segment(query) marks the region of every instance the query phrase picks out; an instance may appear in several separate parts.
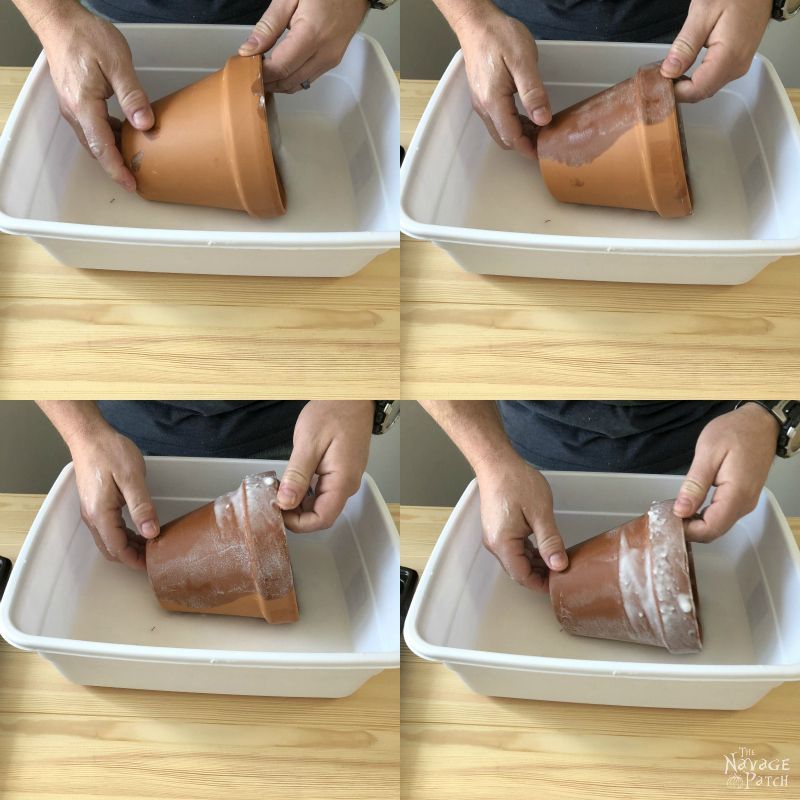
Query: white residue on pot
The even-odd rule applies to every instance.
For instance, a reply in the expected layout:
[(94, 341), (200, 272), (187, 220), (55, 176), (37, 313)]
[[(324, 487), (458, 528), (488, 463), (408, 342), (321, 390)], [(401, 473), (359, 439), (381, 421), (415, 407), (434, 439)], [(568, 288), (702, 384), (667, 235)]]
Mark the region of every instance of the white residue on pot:
[(677, 597), (677, 601), (680, 608), (684, 613), (691, 613), (693, 609), (692, 599), (686, 594), (680, 593)]

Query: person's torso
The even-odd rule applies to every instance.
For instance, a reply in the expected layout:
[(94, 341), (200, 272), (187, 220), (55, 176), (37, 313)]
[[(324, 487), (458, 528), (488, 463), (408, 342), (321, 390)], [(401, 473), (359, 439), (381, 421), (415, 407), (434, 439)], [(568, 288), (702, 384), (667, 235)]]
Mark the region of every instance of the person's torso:
[(516, 451), (529, 462), (543, 469), (594, 471), (663, 473), (686, 467), (691, 462), (698, 436), (708, 422), (733, 408), (735, 403), (730, 401), (500, 401), (499, 406), (505, 429)]
[(246, 458), (272, 450), (290, 450), (295, 422), (306, 401), (99, 401), (98, 405), (103, 416), (114, 428), (132, 440), (146, 454), (155, 455)]
[(254, 25), (264, 13), (269, 5), (269, 0), (86, 0), (85, 5), (94, 11), (116, 22), (129, 22), (160, 23)]
[(497, 6), (511, 16), (517, 18), (526, 25), (537, 39), (548, 39), (643, 42), (657, 40), (680, 29), (687, 15), (690, 0), (494, 0)]

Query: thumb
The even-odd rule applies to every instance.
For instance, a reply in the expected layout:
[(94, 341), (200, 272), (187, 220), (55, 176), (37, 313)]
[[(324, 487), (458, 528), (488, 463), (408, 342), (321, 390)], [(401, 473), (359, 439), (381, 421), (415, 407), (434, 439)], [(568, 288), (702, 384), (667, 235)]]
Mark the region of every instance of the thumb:
[(292, 451), (288, 464), (280, 481), (277, 497), (278, 506), (285, 511), (293, 510), (298, 507), (307, 494), (315, 470), (319, 464), (320, 458), (311, 446), (303, 443), (299, 444), (296, 443)]
[(686, 519), (697, 513), (701, 507), (711, 487), (717, 471), (707, 453), (696, 452), (693, 462), (681, 486), (673, 506), (673, 513), (679, 517)]
[(132, 520), (139, 534), (146, 539), (153, 539), (160, 533), (160, 526), (150, 494), (142, 473), (134, 473), (125, 484), (119, 487)]
[(685, 23), (675, 39), (667, 56), (662, 64), (661, 72), (664, 77), (676, 79), (682, 76), (693, 65), (713, 26), (711, 20), (706, 16), (707, 12), (695, 10), (695, 5), (692, 3)]
[(297, 3), (289, 0), (272, 0), (266, 11), (256, 24), (247, 40), (240, 46), (238, 52), (240, 56), (248, 56), (267, 52), (274, 46), (282, 34), (288, 28)]
[(548, 95), (538, 70), (538, 66), (534, 64), (531, 69), (521, 70), (516, 70), (513, 75), (518, 94), (529, 119), (538, 126), (548, 125), (552, 120), (552, 114)]
[(568, 557), (551, 508), (540, 509), (538, 516), (531, 525), (536, 542), (538, 551), (549, 568), (555, 571), (562, 571), (568, 567)]
[(148, 99), (136, 75), (132, 64), (129, 60), (120, 64), (117, 70), (110, 78), (110, 82), (124, 115), (134, 128), (145, 131), (153, 127), (156, 120)]

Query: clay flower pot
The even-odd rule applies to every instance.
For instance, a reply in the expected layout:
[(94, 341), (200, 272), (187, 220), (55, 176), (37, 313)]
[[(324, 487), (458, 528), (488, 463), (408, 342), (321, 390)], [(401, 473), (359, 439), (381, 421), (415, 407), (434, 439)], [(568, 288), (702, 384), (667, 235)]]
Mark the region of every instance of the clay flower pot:
[(163, 526), (160, 535), (146, 544), (147, 571), (160, 604), (169, 611), (177, 611), (260, 617), (271, 623), (296, 622), (299, 616), (282, 515), (276, 504), (278, 482), (274, 471), (246, 477), (237, 489)]
[(223, 69), (152, 104), (156, 123), (150, 131), (140, 132), (125, 121), (121, 131), (121, 150), (124, 161), (136, 178), (138, 194), (147, 200), (198, 205), (247, 211), (252, 217), (265, 218), (284, 214), (286, 209), (283, 185), (274, 160), (268, 118), (268, 107), (274, 103), (272, 96), (264, 92), (260, 56), (242, 57), (229, 58)]
[(563, 572), (550, 572), (549, 585), (551, 600), (557, 619), (565, 631), (577, 635), (634, 642), (664, 647), (672, 653), (692, 653), (702, 650), (702, 636), (698, 616), (698, 600), (691, 548), (685, 540), (683, 521), (672, 513), (672, 501), (653, 502), (648, 513), (569, 549), (569, 567)]
[(641, 67), (634, 77), (605, 90), (556, 114), (551, 124), (538, 131), (537, 147), (541, 173), (549, 191), (558, 200), (564, 202), (655, 211), (663, 217), (682, 217), (692, 214), (692, 203), (686, 168), (687, 160), (681, 119), (674, 95), (673, 81), (661, 76), (658, 63)]

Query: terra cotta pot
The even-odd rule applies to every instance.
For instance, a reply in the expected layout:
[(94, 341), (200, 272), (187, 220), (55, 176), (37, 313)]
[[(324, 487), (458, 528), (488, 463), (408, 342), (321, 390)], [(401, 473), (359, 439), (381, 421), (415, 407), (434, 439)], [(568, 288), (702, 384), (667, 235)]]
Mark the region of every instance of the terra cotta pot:
[(299, 617), (283, 519), (276, 502), (278, 481), (275, 472), (267, 472), (245, 478), (237, 489), (163, 526), (159, 536), (147, 542), (146, 551), (147, 572), (160, 604), (167, 610), (177, 611), (260, 617), (271, 623), (296, 622)]
[(600, 534), (568, 550), (569, 566), (564, 572), (551, 571), (549, 575), (550, 597), (557, 619), (565, 631), (577, 635), (634, 642), (664, 647), (672, 653), (690, 653), (702, 650), (702, 634), (698, 616), (698, 599), (691, 547), (685, 540), (683, 521), (672, 513), (672, 501), (653, 502), (647, 513), (612, 530)]
[(147, 132), (138, 131), (126, 121), (121, 129), (121, 150), (124, 161), (136, 179), (138, 194), (145, 199), (247, 211), (252, 217), (265, 218), (284, 214), (286, 209), (284, 188), (273, 155), (278, 143), (271, 140), (267, 108), (275, 102), (270, 94), (264, 91), (260, 56), (240, 57), (230, 57), (223, 69), (153, 103), (155, 126)]
[(634, 77), (609, 88), (554, 115), (551, 124), (538, 130), (537, 147), (541, 174), (550, 193), (558, 200), (564, 202), (655, 211), (663, 217), (682, 217), (692, 214), (692, 199), (687, 174), (686, 149), (679, 109), (675, 101), (673, 80), (662, 77), (659, 64), (650, 64), (639, 69)]

